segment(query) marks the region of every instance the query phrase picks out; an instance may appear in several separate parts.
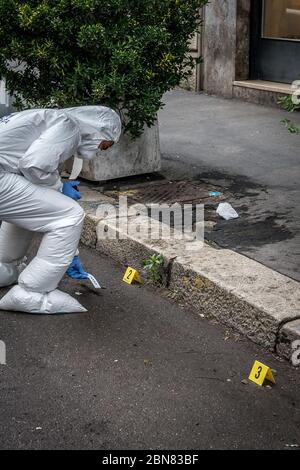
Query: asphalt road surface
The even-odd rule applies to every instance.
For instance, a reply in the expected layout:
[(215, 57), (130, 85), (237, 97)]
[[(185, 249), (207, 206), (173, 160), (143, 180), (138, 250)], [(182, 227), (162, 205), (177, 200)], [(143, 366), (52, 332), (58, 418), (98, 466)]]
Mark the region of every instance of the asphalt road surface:
[[(196, 313), (178, 305), (144, 286), (128, 285), (122, 282), (124, 269), (108, 259), (86, 249), (81, 249), (81, 258), (87, 270), (95, 275), (107, 288), (98, 295), (87, 287), (70, 280), (63, 280), (61, 287), (76, 296), (89, 310), (86, 314), (43, 316), (4, 312), (0, 313), (0, 339), (7, 344), (7, 365), (0, 365), (0, 449), (7, 449), (249, 449), (298, 449), (294, 445), (300, 446), (300, 420), (299, 371), (225, 328), (208, 322)], [(271, 388), (261, 388), (251, 383), (243, 384), (256, 358), (277, 370), (277, 384)]]

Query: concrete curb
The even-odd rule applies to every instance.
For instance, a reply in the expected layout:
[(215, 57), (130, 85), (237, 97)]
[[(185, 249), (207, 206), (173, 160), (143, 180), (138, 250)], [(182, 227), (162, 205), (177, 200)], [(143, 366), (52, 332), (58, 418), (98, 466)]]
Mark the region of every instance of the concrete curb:
[[(110, 201), (98, 192), (88, 190), (82, 204), (87, 213), (82, 236), (83, 244), (109, 256), (125, 266), (131, 266), (143, 272), (143, 261), (154, 253), (162, 253), (164, 260), (164, 284), (172, 293), (173, 298), (177, 299), (200, 311), (207, 318), (232, 327), (248, 338), (283, 357), (290, 360), (293, 354), (292, 343), (300, 338), (300, 283), (276, 272), (244, 256), (229, 250), (220, 250), (193, 240), (192, 236), (186, 240), (150, 240), (145, 237), (150, 223), (152, 230), (159, 230), (161, 223), (143, 215), (133, 215), (127, 220), (119, 218), (117, 223), (112, 219), (96, 216), (95, 205), (100, 206)], [(135, 228), (139, 224), (142, 234), (137, 236)], [(93, 197), (98, 200), (92, 202)]]
[(291, 356), (294, 350), (293, 347), (291, 349), (291, 345), (298, 341), (298, 344), (294, 346), (296, 346), (299, 352), (297, 355), (298, 365), (300, 365), (299, 361), (300, 359), (300, 346), (299, 342), (300, 338), (300, 319), (291, 321), (284, 325), (280, 327), (278, 333), (277, 342), (275, 346), (275, 352), (282, 357), (286, 359), (291, 360)]

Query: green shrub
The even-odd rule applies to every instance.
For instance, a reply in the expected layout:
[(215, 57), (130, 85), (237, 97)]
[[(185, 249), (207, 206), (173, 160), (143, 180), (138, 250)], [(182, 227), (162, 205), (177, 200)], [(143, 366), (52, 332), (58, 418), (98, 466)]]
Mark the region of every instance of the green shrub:
[(133, 136), (139, 135), (145, 125), (153, 125), (157, 112), (162, 105), (162, 95), (189, 75), (193, 61), (188, 53), (188, 43), (201, 22), (199, 9), (208, 0), (50, 0), (36, 1), (0, 0), (0, 76), (6, 79), (8, 91), (15, 96), (15, 105), (19, 110), (25, 107), (63, 107), (90, 104), (106, 104), (123, 112), (126, 130)]

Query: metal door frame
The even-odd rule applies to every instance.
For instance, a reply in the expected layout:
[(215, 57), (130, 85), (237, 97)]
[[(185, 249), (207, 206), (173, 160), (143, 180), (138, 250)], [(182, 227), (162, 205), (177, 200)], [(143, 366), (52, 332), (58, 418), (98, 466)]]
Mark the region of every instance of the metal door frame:
[(300, 42), (281, 38), (277, 39), (267, 38), (262, 37), (263, 6), (264, 0), (252, 0), (251, 11), (251, 34), (250, 57), (250, 78), (286, 83), (291, 83), (299, 77), (300, 73), (300, 65), (298, 71), (296, 63), (300, 64)]

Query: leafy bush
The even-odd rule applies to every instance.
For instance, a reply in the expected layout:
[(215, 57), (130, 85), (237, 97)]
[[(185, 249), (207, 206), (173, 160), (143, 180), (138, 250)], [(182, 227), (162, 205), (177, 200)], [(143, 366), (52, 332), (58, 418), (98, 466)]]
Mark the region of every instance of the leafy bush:
[(153, 126), (157, 112), (162, 105), (161, 100), (163, 93), (177, 85), (189, 75), (193, 61), (188, 53), (188, 43), (201, 23), (199, 9), (208, 0), (48, 0), (36, 1), (0, 0), (0, 76), (6, 79), (7, 90), (15, 96), (15, 105), (19, 110), (25, 107), (61, 107), (90, 104), (105, 104), (122, 111), (126, 124), (124, 128), (134, 136), (140, 135), (144, 125)]

